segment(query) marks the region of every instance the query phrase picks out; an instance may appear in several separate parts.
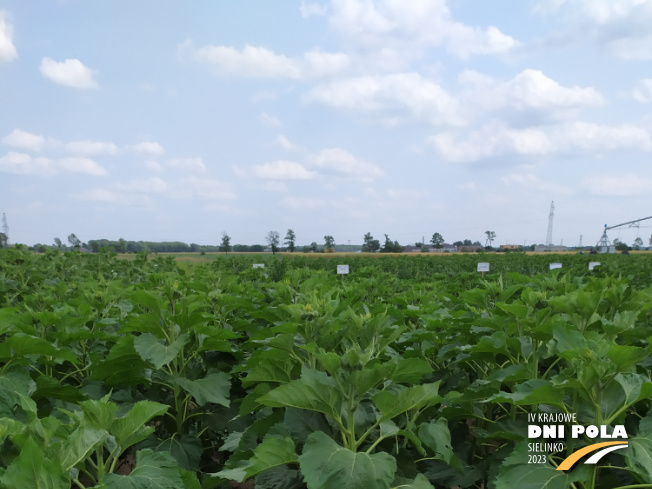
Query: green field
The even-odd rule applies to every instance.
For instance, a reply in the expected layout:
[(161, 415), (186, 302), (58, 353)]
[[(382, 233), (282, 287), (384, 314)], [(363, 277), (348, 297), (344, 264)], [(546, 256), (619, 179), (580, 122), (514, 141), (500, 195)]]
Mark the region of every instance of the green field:
[[(652, 392), (650, 342), (652, 335), (652, 255), (486, 254), (367, 256), (360, 254), (280, 254), (132, 255), (127, 260), (110, 253), (87, 254), (50, 252), (38, 255), (18, 248), (0, 250), (0, 487), (10, 489), (57, 488), (204, 488), (255, 487), (259, 489), (447, 488), (498, 489), (626, 489), (652, 487)], [(628, 442), (591, 465), (587, 455), (567, 470), (555, 470), (571, 454), (598, 442)], [(563, 424), (565, 433), (552, 439), (528, 438), (534, 425)], [(573, 422), (540, 423), (539, 416), (571, 416)], [(483, 276), (476, 271), (478, 262), (490, 262), (490, 271)], [(336, 275), (337, 264), (349, 264), (349, 275)], [(587, 265), (596, 260), (602, 264), (590, 272)], [(584, 431), (571, 437), (571, 424)], [(561, 263), (562, 269), (549, 270), (551, 262)], [(589, 425), (604, 430), (594, 437)]]

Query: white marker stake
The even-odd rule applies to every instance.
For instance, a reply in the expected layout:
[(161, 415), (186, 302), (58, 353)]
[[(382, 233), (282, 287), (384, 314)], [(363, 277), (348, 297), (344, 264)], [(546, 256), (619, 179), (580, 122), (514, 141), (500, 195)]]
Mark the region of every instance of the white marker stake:
[(256, 268), (265, 268), (265, 265), (263, 264), (253, 264), (253, 268), (255, 269)]
[(346, 274), (349, 274), (349, 265), (337, 265), (337, 274), (339, 274), (343, 276)]
[(482, 276), (484, 277), (484, 273), (486, 272), (489, 272), (490, 268), (490, 264), (487, 262), (481, 262), (477, 264), (477, 272), (482, 272)]
[(561, 263), (550, 263), (550, 267), (549, 265), (550, 270), (559, 269), (563, 268)]
[(597, 266), (600, 266), (601, 263), (599, 262), (590, 262), (588, 266), (588, 270), (591, 271)]

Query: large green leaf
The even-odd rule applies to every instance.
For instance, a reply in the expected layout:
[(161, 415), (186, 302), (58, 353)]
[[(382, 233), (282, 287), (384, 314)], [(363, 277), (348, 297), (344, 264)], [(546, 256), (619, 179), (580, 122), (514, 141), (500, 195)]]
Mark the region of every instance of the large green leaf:
[(28, 439), (23, 446), (19, 455), (9, 466), (4, 473), (0, 477), (0, 484), (11, 489), (70, 489), (70, 479), (65, 475), (61, 465), (45, 457), (43, 451), (39, 448), (34, 440)]
[(228, 399), (230, 387), (230, 379), (229, 375), (223, 372), (211, 373), (202, 379), (193, 381), (183, 377), (173, 377), (172, 380), (193, 396), (198, 405), (202, 406), (209, 402), (219, 404), (229, 408), (230, 403)]
[(339, 445), (324, 433), (320, 432), (315, 432), (308, 437), (298, 461), (308, 489), (370, 489), (389, 489), (394, 478), (396, 467), (396, 459), (385, 452), (370, 454), (352, 451)]
[(107, 489), (160, 489), (183, 488), (184, 484), (180, 474), (180, 470), (174, 458), (166, 452), (154, 452), (148, 448), (137, 452), (136, 457), (136, 466), (130, 475), (107, 474), (102, 481)]
[(257, 400), (261, 403), (272, 407), (292, 407), (321, 412), (335, 418), (339, 418), (343, 402), (342, 397), (335, 384), (334, 380), (322, 372), (308, 368), (303, 368), (301, 378), (280, 386), (264, 395)]
[(156, 416), (163, 415), (170, 406), (151, 401), (145, 400), (137, 402), (124, 416), (117, 419), (112, 423), (110, 431), (115, 437), (117, 443), (123, 452), (130, 446), (143, 440), (153, 432), (155, 428), (146, 426), (146, 423)]
[(423, 444), (432, 449), (435, 453), (437, 458), (442, 458), (446, 463), (450, 463), (453, 453), (451, 442), (451, 437), (446, 419), (440, 418), (435, 422), (423, 423), (419, 428), (418, 435)]
[(34, 384), (26, 370), (20, 368), (17, 370), (12, 370), (0, 375), (0, 417), (14, 418), (16, 414), (13, 407), (20, 405), (21, 401), (20, 394), (24, 396), (29, 396), (30, 392), (33, 388)]
[(520, 384), (514, 385), (512, 393), (500, 392), (487, 399), (491, 402), (509, 402), (518, 405), (547, 404), (550, 405), (562, 405), (564, 393), (563, 389), (553, 385), (551, 382), (541, 379), (532, 379)]
[(164, 344), (157, 337), (150, 333), (144, 333), (134, 339), (134, 347), (143, 360), (150, 362), (154, 367), (158, 369), (174, 360), (182, 349), (191, 340), (188, 334), (181, 335), (171, 344)]
[(434, 487), (426, 477), (422, 474), (418, 474), (414, 480), (394, 480), (392, 489), (434, 489)]
[(566, 489), (570, 487), (570, 481), (567, 475), (563, 471), (559, 471), (548, 465), (528, 465), (525, 458), (523, 464), (506, 467), (501, 469), (499, 474), (495, 481), (495, 489)]
[(641, 482), (648, 482), (652, 480), (652, 410), (646, 417), (642, 419), (639, 425), (639, 431), (637, 435), (629, 440), (629, 446), (624, 452), (628, 465), (640, 478)]
[(283, 465), (297, 462), (297, 458), (295, 451), (294, 443), (290, 437), (283, 438), (267, 438), (254, 450), (253, 455), (247, 462), (235, 468), (227, 469), (211, 475), (229, 480), (234, 480), (241, 483), (244, 480), (271, 468)]
[(418, 409), (436, 404), (441, 401), (442, 397), (438, 395), (439, 381), (434, 383), (424, 384), (406, 388), (397, 392), (381, 391), (373, 397), (373, 401), (381, 412), (381, 420), (386, 420), (391, 419), (406, 411), (413, 409)]
[(82, 462), (98, 447), (103, 444), (110, 434), (105, 430), (90, 426), (86, 423), (81, 423), (65, 441), (61, 444), (60, 461), (64, 470), (68, 470)]
[(26, 335), (21, 333), (17, 333), (4, 340), (0, 343), (0, 360), (12, 360), (29, 355), (37, 355), (50, 357), (61, 360), (66, 360), (72, 363), (77, 363), (77, 358), (75, 354), (67, 348), (60, 349), (55, 346), (49, 341), (37, 337)]

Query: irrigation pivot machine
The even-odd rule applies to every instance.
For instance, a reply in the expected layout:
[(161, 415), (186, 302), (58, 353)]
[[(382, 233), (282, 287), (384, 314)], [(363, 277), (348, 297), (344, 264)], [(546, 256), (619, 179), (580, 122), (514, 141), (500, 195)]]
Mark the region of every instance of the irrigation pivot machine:
[(627, 222), (612, 226), (608, 226), (605, 224), (604, 230), (602, 235), (596, 246), (599, 253), (615, 253), (615, 246), (612, 244), (607, 235), (607, 231), (613, 229), (626, 226), (630, 228), (634, 227), (639, 228), (640, 226), (640, 222), (645, 220), (652, 219), (652, 216), (643, 218)]

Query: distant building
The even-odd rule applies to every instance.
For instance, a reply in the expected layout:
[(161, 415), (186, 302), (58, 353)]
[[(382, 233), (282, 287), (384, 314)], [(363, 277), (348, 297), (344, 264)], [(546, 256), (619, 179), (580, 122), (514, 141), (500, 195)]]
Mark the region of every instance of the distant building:
[(502, 250), (520, 250), (521, 248), (521, 246), (519, 245), (508, 244), (504, 245), (500, 245), (499, 249)]
[(457, 251), (462, 252), (475, 252), (483, 249), (483, 246), (479, 245), (461, 245), (457, 247)]
[(533, 248), (535, 252), (555, 252), (568, 251), (568, 247), (566, 246), (548, 245), (537, 245)]

